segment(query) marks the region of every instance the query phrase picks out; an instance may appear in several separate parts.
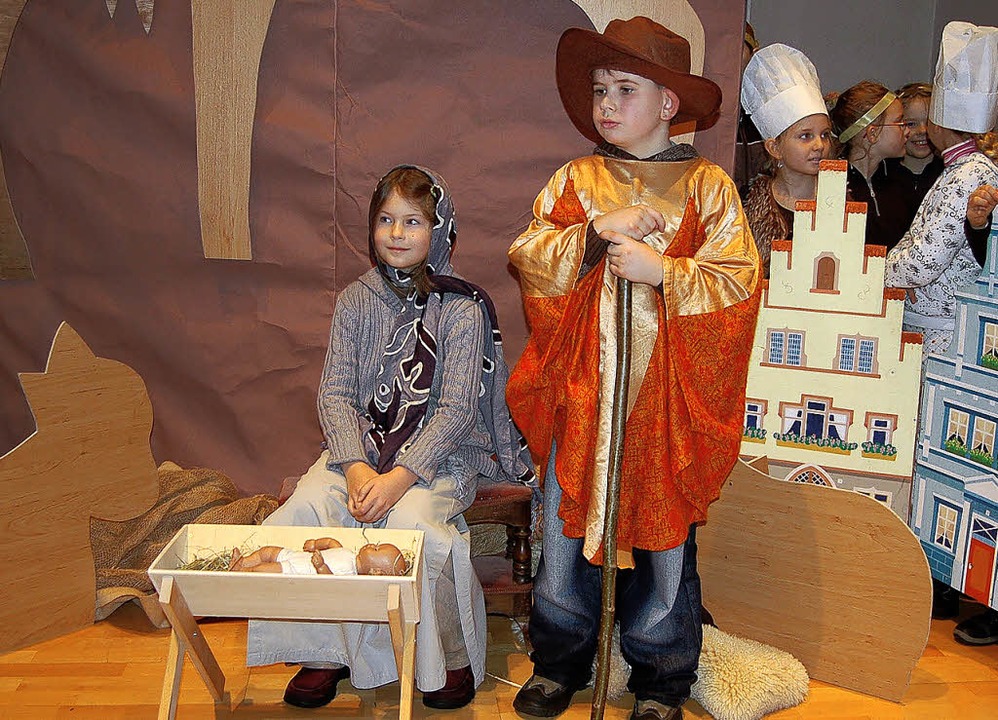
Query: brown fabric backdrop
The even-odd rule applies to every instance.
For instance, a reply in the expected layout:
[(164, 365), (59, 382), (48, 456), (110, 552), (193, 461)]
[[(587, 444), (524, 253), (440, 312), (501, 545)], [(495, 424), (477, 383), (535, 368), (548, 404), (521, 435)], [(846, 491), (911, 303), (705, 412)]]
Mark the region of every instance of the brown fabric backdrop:
[[(364, 221), (369, 195), (379, 175), (399, 161), (426, 164), (443, 173), (454, 191), (460, 230), (455, 266), (496, 296), (511, 362), (518, 356), (526, 336), (514, 278), (506, 267), (505, 250), (528, 219), (533, 197), (555, 168), (590, 149), (563, 115), (553, 80), (554, 47), (564, 27), (591, 25), (580, 8), (567, 0), (533, 1), (277, 1), (262, 57), (254, 135), (250, 209), (254, 261), (206, 261), (202, 255), (198, 222), (190, 10), (186, 3), (159, 1), (148, 37), (131, 2), (121, 2), (112, 21), (102, 0), (30, 0), (15, 31), (0, 88), (0, 141), (12, 202), (32, 257), (36, 281), (0, 281), (0, 454), (15, 446), (35, 429), (15, 373), (41, 370), (58, 322), (68, 320), (97, 354), (127, 363), (145, 378), (156, 417), (152, 443), (156, 460), (217, 468), (247, 492), (276, 491), (283, 476), (302, 472), (317, 454), (321, 436), (315, 416), (315, 399), (335, 293), (368, 267)], [(695, 1), (707, 34), (706, 74), (720, 83), (726, 97), (722, 122), (696, 140), (702, 152), (730, 169), (732, 159), (743, 2)]]

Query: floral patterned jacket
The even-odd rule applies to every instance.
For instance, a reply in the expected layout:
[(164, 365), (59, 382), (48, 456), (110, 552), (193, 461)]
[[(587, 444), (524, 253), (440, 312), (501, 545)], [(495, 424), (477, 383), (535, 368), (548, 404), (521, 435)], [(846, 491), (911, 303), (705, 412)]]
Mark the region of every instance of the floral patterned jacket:
[(913, 288), (914, 301), (909, 294), (905, 309), (905, 325), (925, 334), (926, 351), (944, 352), (953, 336), (956, 303), (954, 297), (955, 291), (977, 279), (981, 269), (968, 243), (964, 227), (968, 196), (982, 184), (998, 185), (998, 166), (982, 153), (975, 152), (958, 159), (946, 167), (921, 204), (909, 230), (887, 256), (885, 278), (885, 284), (892, 287)]

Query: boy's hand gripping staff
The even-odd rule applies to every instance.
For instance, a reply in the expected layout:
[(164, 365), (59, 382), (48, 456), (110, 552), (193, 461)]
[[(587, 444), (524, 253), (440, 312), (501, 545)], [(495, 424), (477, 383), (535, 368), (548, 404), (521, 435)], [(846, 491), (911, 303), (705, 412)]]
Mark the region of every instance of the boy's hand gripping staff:
[(617, 356), (611, 420), (610, 453), (608, 469), (606, 503), (604, 518), (602, 549), (602, 583), (601, 612), (595, 685), (591, 716), (592, 720), (602, 720), (607, 698), (612, 640), (615, 610), (616, 547), (617, 520), (619, 507), (619, 493), (623, 455), (629, 379), (631, 360), (631, 319), (632, 289), (630, 280), (617, 277), (617, 288), (618, 293), (616, 319), (617, 331)]

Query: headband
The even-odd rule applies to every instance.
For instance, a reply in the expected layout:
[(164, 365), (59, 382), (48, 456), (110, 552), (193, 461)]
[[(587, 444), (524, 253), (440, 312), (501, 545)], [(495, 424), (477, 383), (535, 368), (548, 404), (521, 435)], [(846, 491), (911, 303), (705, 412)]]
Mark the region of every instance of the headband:
[(897, 97), (894, 93), (888, 91), (885, 96), (838, 136), (838, 141), (843, 144), (847, 143), (852, 138), (871, 124), (878, 116), (884, 112), (887, 108)]

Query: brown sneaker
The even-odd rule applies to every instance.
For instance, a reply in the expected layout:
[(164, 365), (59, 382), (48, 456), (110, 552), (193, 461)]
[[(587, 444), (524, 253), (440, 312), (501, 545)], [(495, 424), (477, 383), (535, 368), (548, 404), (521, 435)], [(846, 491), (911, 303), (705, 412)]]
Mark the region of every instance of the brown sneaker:
[(310, 668), (302, 667), (287, 685), (284, 695), (284, 702), (297, 707), (308, 708), (316, 708), (327, 704), (335, 698), (339, 681), (350, 676), (350, 671), (348, 667), (344, 666), (339, 668), (331, 669)]
[(471, 702), (475, 696), (474, 677), (470, 665), (459, 669), (446, 671), (446, 679), (445, 684), (441, 689), (423, 693), (422, 702), (425, 706), (435, 709), (455, 709), (463, 707)]

